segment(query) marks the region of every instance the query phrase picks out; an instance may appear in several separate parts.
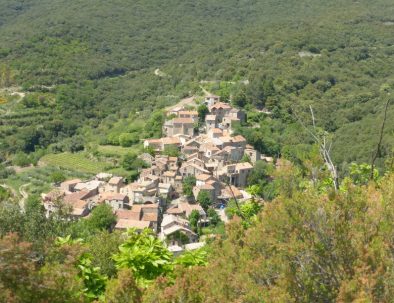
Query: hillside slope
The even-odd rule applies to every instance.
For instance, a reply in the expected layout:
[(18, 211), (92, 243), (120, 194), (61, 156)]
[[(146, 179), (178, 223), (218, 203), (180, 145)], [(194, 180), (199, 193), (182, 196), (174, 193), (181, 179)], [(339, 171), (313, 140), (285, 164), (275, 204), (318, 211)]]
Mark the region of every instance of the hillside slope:
[[(38, 122), (18, 123), (18, 129), (0, 126), (4, 138), (0, 148), (10, 152), (19, 150), (11, 140), (24, 141), (26, 136), (17, 137), (31, 125), (48, 128), (46, 123), (66, 119), (72, 127), (67, 126), (66, 137), (75, 134), (84, 124), (94, 128), (109, 114), (126, 114), (131, 110), (150, 109), (166, 105), (160, 103), (161, 98), (168, 95), (183, 96), (196, 89), (200, 80), (217, 80), (236, 81), (244, 79), (250, 80), (249, 90), (257, 92), (248, 95), (246, 103), (259, 107), (267, 106), (276, 113), (275, 118), (283, 124), (282, 133), (294, 123), (294, 111), (307, 119), (309, 104), (314, 107), (319, 125), (336, 135), (333, 150), (337, 163), (356, 161), (369, 161), (380, 125), (383, 105), (393, 87), (394, 45), (393, 26), (394, 4), (388, 0), (368, 1), (332, 0), (328, 1), (252, 0), (175, 0), (165, 1), (153, 0), (137, 1), (29, 0), (23, 1), (5, 0), (0, 3), (0, 65), (1, 69), (0, 86), (19, 85), (34, 90), (50, 87), (55, 103)], [(380, 161), (390, 153), (393, 145), (393, 125), (389, 122)], [(47, 135), (51, 138), (37, 145), (44, 147), (63, 138), (56, 133)], [(270, 79), (273, 88), (268, 94), (261, 86), (265, 79)], [(152, 72), (158, 67), (169, 76), (160, 78)], [(389, 107), (389, 121), (394, 119), (393, 105)], [(244, 89), (238, 86), (233, 88), (235, 92)], [(281, 142), (282, 147), (293, 143)]]

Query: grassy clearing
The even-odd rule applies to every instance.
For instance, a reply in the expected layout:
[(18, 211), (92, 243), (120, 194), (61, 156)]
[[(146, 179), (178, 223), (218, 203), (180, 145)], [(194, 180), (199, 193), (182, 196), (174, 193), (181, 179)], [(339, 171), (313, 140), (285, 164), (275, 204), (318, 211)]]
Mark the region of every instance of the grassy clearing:
[(95, 160), (89, 159), (85, 153), (62, 153), (60, 154), (50, 154), (46, 155), (40, 160), (47, 165), (50, 165), (61, 168), (80, 172), (94, 174), (105, 171), (112, 168), (110, 163), (101, 161), (101, 162)]
[(112, 174), (118, 176), (128, 177), (130, 175), (130, 171), (128, 171), (121, 167), (117, 168), (114, 168), (107, 171), (107, 172)]

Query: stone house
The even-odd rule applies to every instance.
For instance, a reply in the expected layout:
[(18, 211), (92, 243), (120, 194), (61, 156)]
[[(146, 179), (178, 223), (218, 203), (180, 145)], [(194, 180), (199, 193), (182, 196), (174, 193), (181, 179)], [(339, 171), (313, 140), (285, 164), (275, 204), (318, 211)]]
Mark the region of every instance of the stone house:
[(204, 103), (209, 107), (220, 101), (220, 97), (216, 95), (210, 94), (205, 97)]
[(197, 152), (198, 152), (199, 148), (194, 146), (183, 146), (181, 150), (182, 154), (187, 155), (185, 156), (191, 155)]
[(229, 184), (233, 185), (237, 187), (245, 187), (247, 184), (247, 179), (253, 168), (251, 164), (247, 162), (245, 162), (241, 163), (231, 164), (224, 167), (218, 172), (219, 180), (226, 183), (229, 182)]
[(226, 162), (240, 162), (244, 155), (244, 148), (237, 146), (227, 146), (222, 150), (226, 152), (227, 152), (228, 158), (227, 156)]
[(181, 140), (177, 137), (173, 136), (175, 137), (165, 137), (161, 139), (162, 143), (161, 151), (163, 151), (167, 148), (172, 147), (177, 148), (179, 149), (181, 145)]
[(118, 221), (117, 225), (114, 227), (117, 229), (125, 229), (133, 227), (139, 229), (148, 228), (152, 228), (156, 233), (158, 229), (158, 225), (160, 217), (160, 209), (158, 204), (147, 204), (145, 205), (133, 205), (132, 210), (124, 210), (120, 209), (116, 211), (115, 215), (116, 214)]
[(103, 193), (101, 197), (100, 196), (100, 200), (111, 206), (113, 209), (115, 211), (119, 209), (127, 209), (129, 206), (129, 198), (127, 195), (118, 193), (113, 193), (109, 192), (107, 193)]
[(186, 163), (189, 163), (194, 164), (200, 167), (205, 168), (205, 162), (202, 160), (196, 157), (195, 157), (193, 158), (192, 158), (186, 161)]
[(159, 237), (163, 240), (170, 238), (175, 241), (179, 239), (177, 239), (170, 236), (175, 235), (178, 233), (181, 233), (187, 237), (188, 241), (188, 242), (192, 242), (196, 241), (198, 237), (197, 236), (190, 228), (189, 223), (188, 221), (177, 216), (171, 215), (164, 215), (161, 224), (161, 231)]
[(249, 157), (252, 163), (254, 164), (258, 161), (261, 160), (261, 156), (260, 152), (252, 148), (246, 148), (244, 152), (245, 155)]
[(175, 183), (175, 180), (177, 173), (176, 171), (168, 171), (164, 172), (164, 173), (162, 177), (162, 179), (164, 183), (173, 184)]
[(124, 186), (124, 182), (123, 177), (112, 177), (108, 182), (108, 183), (106, 187), (106, 191), (108, 192), (119, 193), (121, 188)]
[(96, 180), (90, 180), (92, 181), (82, 182), (81, 182), (75, 185), (73, 190), (74, 192), (83, 191), (87, 191), (91, 194), (89, 195), (92, 196), (96, 195), (100, 192), (104, 191), (104, 188), (106, 184), (105, 182)]
[(152, 226), (151, 222), (147, 221), (142, 221), (130, 219), (118, 219), (116, 224), (114, 228), (117, 230), (125, 230), (129, 229), (134, 228), (139, 232), (140, 232), (146, 228), (149, 228), (154, 229)]
[(45, 210), (47, 218), (53, 213), (55, 213), (62, 207), (66, 209), (70, 210), (70, 215), (77, 217), (82, 217), (87, 215), (90, 211), (90, 204), (88, 199), (92, 197), (91, 192), (86, 190), (75, 192), (65, 195), (63, 191), (58, 191), (59, 194), (56, 198), (54, 193), (50, 196), (46, 195), (44, 198), (43, 203)]
[(218, 138), (222, 136), (223, 136), (223, 131), (221, 129), (217, 128), (212, 128), (207, 131), (207, 134), (210, 139), (211, 138)]
[(167, 209), (166, 214), (171, 214), (185, 218), (188, 218), (193, 210), (197, 210), (200, 214), (200, 218), (204, 220), (206, 219), (206, 214), (203, 208), (198, 204), (191, 204), (187, 202), (179, 202), (178, 204), (174, 206)]
[(158, 186), (158, 193), (157, 191), (158, 196), (163, 198), (166, 199), (170, 199), (174, 198), (175, 193), (173, 185), (169, 183), (159, 183)]
[(156, 139), (148, 139), (144, 141), (144, 148), (151, 148), (157, 153), (158, 153), (162, 151), (167, 147), (169, 146), (173, 146), (179, 148), (181, 145), (181, 140), (177, 137), (162, 137), (164, 138)]
[(188, 162), (184, 163), (183, 163), (180, 169), (180, 173), (183, 177), (190, 176), (194, 176), (198, 174), (210, 174), (208, 173), (210, 172), (205, 169), (204, 168), (192, 163), (186, 163)]
[(75, 187), (77, 184), (83, 182), (79, 179), (74, 179), (72, 180), (67, 180), (61, 183), (60, 185), (60, 189), (65, 192), (73, 192)]
[(193, 122), (197, 122), (198, 120), (198, 112), (196, 111), (191, 111), (183, 110), (178, 112), (178, 117), (181, 118), (189, 118), (193, 120)]
[(222, 143), (222, 148), (224, 148), (227, 146), (240, 147), (245, 148), (246, 146), (247, 141), (246, 140), (243, 136), (239, 135), (233, 137), (229, 136), (224, 136), (219, 138), (219, 139)]
[(165, 122), (163, 128), (163, 133), (170, 137), (179, 134), (187, 135), (192, 136), (194, 135), (194, 123), (193, 119), (189, 118), (175, 118), (173, 119)]
[(208, 115), (205, 117), (205, 121), (206, 131), (209, 132), (209, 130), (216, 128), (217, 128), (218, 122), (217, 116), (215, 115)]
[(181, 193), (183, 189), (183, 177), (181, 175), (177, 175), (175, 178), (175, 182), (174, 182), (173, 186), (176, 192)]
[(196, 176), (196, 186), (201, 186), (205, 185), (208, 181), (212, 180), (216, 180), (215, 179), (212, 175), (208, 174), (200, 174)]
[(148, 153), (143, 153), (137, 157), (142, 160), (149, 165), (152, 165), (155, 159), (153, 156)]
[(211, 184), (205, 183), (203, 185), (195, 186), (193, 188), (193, 195), (197, 201), (198, 195), (201, 191), (204, 191), (208, 193), (210, 197), (211, 201), (215, 202), (216, 199), (215, 194), (215, 186), (214, 188)]
[(218, 122), (221, 123), (224, 117), (228, 115), (232, 109), (232, 108), (229, 104), (221, 102), (219, 102), (209, 107), (209, 111), (211, 115), (216, 115), (217, 119)]
[(201, 145), (199, 151), (203, 153), (203, 155), (204, 159), (208, 159), (212, 157), (216, 152), (220, 151), (220, 148), (215, 145), (211, 143), (206, 143)]

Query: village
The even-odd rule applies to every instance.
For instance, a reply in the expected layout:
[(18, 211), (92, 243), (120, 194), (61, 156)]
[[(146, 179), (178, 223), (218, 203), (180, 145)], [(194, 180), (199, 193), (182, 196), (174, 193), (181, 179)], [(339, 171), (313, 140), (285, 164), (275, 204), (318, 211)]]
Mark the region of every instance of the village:
[[(132, 228), (139, 230), (150, 227), (158, 237), (167, 243), (169, 250), (176, 254), (186, 250), (192, 250), (203, 246), (204, 242), (190, 223), (190, 218), (193, 213), (198, 216), (198, 226), (205, 226), (211, 223), (207, 212), (214, 210), (225, 223), (227, 219), (224, 209), (230, 200), (245, 201), (252, 197), (246, 190), (248, 177), (257, 161), (273, 162), (273, 158), (263, 156), (240, 135), (233, 135), (235, 123), (244, 123), (247, 117), (243, 111), (232, 107), (227, 103), (221, 102), (219, 96), (207, 95), (203, 101), (208, 110), (202, 124), (196, 108), (181, 106), (173, 108), (166, 113), (168, 119), (163, 126), (164, 137), (157, 139), (147, 139), (143, 142), (145, 152), (138, 156), (148, 167), (140, 170), (138, 180), (127, 184), (123, 178), (106, 173), (100, 173), (90, 180), (77, 179), (64, 181), (48, 193), (42, 195), (42, 200), (47, 216), (59, 209), (59, 201), (71, 208), (71, 216), (76, 219), (88, 217), (92, 209), (101, 204), (111, 205), (117, 220), (114, 230), (125, 230)], [(200, 205), (199, 200), (201, 193), (210, 200), (211, 206)], [(165, 155), (167, 150), (176, 150), (177, 156)], [(187, 192), (184, 186), (185, 182), (193, 183)]]

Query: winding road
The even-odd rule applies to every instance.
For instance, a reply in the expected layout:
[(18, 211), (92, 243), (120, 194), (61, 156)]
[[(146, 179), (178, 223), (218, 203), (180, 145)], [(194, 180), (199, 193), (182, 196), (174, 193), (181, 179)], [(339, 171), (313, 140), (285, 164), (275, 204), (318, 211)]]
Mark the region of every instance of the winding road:
[(24, 209), (25, 203), (28, 197), (29, 196), (27, 190), (26, 192), (25, 187), (29, 186), (30, 184), (31, 183), (27, 183), (22, 185), (18, 188), (19, 194), (15, 191), (15, 189), (6, 184), (0, 184), (0, 186), (11, 191), (11, 192), (14, 197), (14, 198), (18, 199), (18, 197), (20, 195), (22, 197), (19, 201), (19, 204), (22, 211), (24, 211)]

